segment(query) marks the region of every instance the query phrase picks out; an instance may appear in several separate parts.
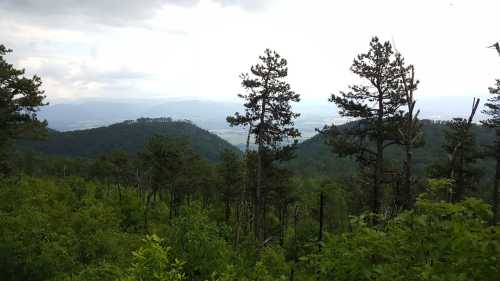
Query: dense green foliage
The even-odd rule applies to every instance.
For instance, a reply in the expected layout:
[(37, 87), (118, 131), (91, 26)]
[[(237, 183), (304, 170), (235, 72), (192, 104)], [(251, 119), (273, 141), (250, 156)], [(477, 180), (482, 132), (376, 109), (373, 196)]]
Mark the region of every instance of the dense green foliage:
[(13, 51), (0, 44), (0, 176), (9, 173), (11, 168), (7, 159), (8, 151), (14, 141), (21, 138), (32, 138), (44, 133), (47, 123), (38, 119), (36, 113), (41, 106), (45, 105), (44, 101), (45, 97), (43, 90), (41, 88), (42, 82), (40, 77), (34, 76), (30, 78), (25, 76), (25, 70), (16, 68), (5, 60), (4, 56)]
[(140, 236), (132, 232), (140, 221), (136, 219), (142, 207), (132, 191), (123, 195), (123, 204), (118, 204), (117, 193), (112, 191), (113, 187), (85, 181), (78, 178), (70, 178), (63, 180), (49, 180), (29, 178), (23, 178), (17, 182), (9, 181), (2, 181), (0, 191), (2, 200), (0, 204), (1, 235), (0, 252), (1, 257), (0, 272), (2, 280), (63, 280), (73, 275), (90, 276), (112, 276), (113, 272), (126, 265), (131, 251), (137, 247)]
[(498, 264), (500, 257), (500, 228), (488, 227), (486, 223), (491, 215), (489, 207), (477, 199), (468, 199), (456, 205), (447, 203), (437, 202), (421, 199), (414, 210), (403, 213), (379, 227), (369, 227), (361, 217), (352, 221), (352, 231), (339, 235), (330, 235), (326, 241), (321, 253), (304, 258), (304, 261), (310, 262), (312, 272), (319, 270), (319, 280), (468, 280), (496, 280), (500, 274), (500, 268)]
[[(468, 120), (458, 118), (451, 122), (419, 121), (416, 116), (396, 110), (411, 99), (409, 92), (399, 92), (406, 77), (413, 76), (413, 67), (403, 67), (403, 61), (393, 61), (389, 43), (382, 45), (374, 38), (371, 51), (354, 61), (353, 70), (376, 86), (383, 82), (392, 92), (377, 89), (379, 101), (395, 111), (372, 115), (378, 110), (348, 99), (365, 99), (369, 89), (354, 86), (353, 92), (332, 98), (351, 116), (362, 118), (343, 126), (355, 126), (376, 122), (369, 135), (358, 134), (362, 144), (345, 142), (340, 147), (333, 145), (334, 152), (342, 156), (356, 156), (357, 163), (352, 159), (335, 157), (321, 134), (301, 144), (295, 160), (287, 163), (296, 144), (291, 140), (300, 134), (294, 127), (290, 102), (299, 98), (282, 79), (287, 75), (286, 61), (270, 50), (251, 71), (258, 79), (243, 75), (243, 85), (247, 90), (245, 113), (228, 119), (234, 125), (247, 125), (258, 144), (257, 151), (247, 150), (244, 155), (225, 141), (185, 121), (173, 121), (167, 118), (128, 121), (107, 127), (63, 133), (52, 131), (45, 142), (18, 142), (19, 153), (9, 153), (8, 141), (0, 140), (0, 159), (15, 168), (0, 180), (0, 280), (11, 281), (207, 281), (432, 280), (497, 280), (500, 275), (500, 226), (494, 219), (498, 201), (498, 180), (492, 191), (491, 179), (498, 179), (500, 158), (494, 138), (495, 119), (487, 120), (485, 128), (471, 123), (476, 107)], [(14, 129), (2, 139), (17, 139), (20, 135), (10, 134), (31, 122), (43, 128), (44, 123), (36, 123), (36, 104), (20, 110), (29, 115), (7, 115), (0, 116), (0, 126)], [(12, 109), (12, 84), (0, 82), (0, 93), (7, 103), (0, 103), (2, 113)], [(377, 143), (378, 158), (368, 170), (358, 154)], [(37, 91), (40, 82), (36, 77), (18, 84), (24, 86), (42, 100), (41, 92)], [(394, 137), (386, 125), (409, 126), (403, 118), (415, 126)], [(405, 175), (408, 194), (408, 204), (400, 204), (401, 182)], [(0, 44), (0, 67), (10, 69), (1, 56), (7, 51)], [(422, 128), (424, 144), (415, 140)], [(492, 158), (497, 161), (496, 176), (493, 171)], [(14, 71), (14, 82), (23, 71)], [(337, 138), (327, 142), (339, 144)]]
[(188, 121), (174, 121), (168, 118), (160, 118), (154, 119), (142, 118), (135, 121), (127, 121), (105, 127), (83, 130), (64, 132), (50, 131), (47, 140), (25, 143), (19, 145), (23, 151), (30, 150), (52, 155), (57, 155), (77, 157), (95, 158), (100, 155), (116, 149), (124, 150), (131, 155), (134, 155), (141, 151), (147, 140), (155, 135), (163, 135), (187, 140), (198, 154), (209, 160), (216, 160), (224, 149), (229, 149), (237, 151), (237, 149), (226, 141), (215, 135), (194, 125)]
[[(296, 280), (365, 280), (494, 280), (500, 273), (498, 262), (500, 258), (500, 228), (485, 224), (491, 215), (490, 207), (476, 198), (453, 204), (440, 202), (438, 192), (446, 185), (446, 181), (433, 181), (429, 187), (429, 192), (420, 198), (415, 209), (384, 220), (379, 226), (369, 226), (366, 216), (347, 218), (347, 204), (352, 203), (347, 190), (335, 183), (305, 182), (297, 187), (300, 197), (300, 215), (296, 224), (290, 223), (287, 228), (283, 247), (277, 241), (266, 246), (258, 255), (254, 252), (252, 239), (244, 238), (240, 245), (235, 247), (232, 222), (224, 222), (224, 205), (216, 202), (204, 208), (199, 200), (194, 200), (188, 205), (183, 205), (177, 217), (170, 219), (167, 200), (156, 201), (151, 210), (150, 231), (156, 235), (148, 236), (143, 233), (143, 219), (144, 204), (133, 187), (128, 187), (119, 191), (116, 186), (97, 182), (85, 181), (79, 178), (49, 179), (23, 177), (17, 180), (5, 180), (0, 183), (0, 223), (0, 280), (220, 280), (261, 280), (266, 281), (289, 280), (292, 267)], [(317, 227), (315, 198), (319, 190), (326, 191), (328, 211), (326, 237), (319, 251), (316, 243)]]
[[(353, 159), (345, 158), (341, 158), (331, 153), (331, 147), (325, 144), (325, 137), (321, 135), (317, 135), (299, 144), (297, 151), (297, 157), (291, 161), (290, 168), (295, 172), (304, 176), (330, 176), (335, 177), (350, 176), (356, 173), (357, 167)], [(443, 147), (445, 143), (445, 132), (447, 128), (446, 122), (426, 120), (421, 120), (422, 125), (424, 144), (414, 150), (414, 171), (419, 176), (424, 176), (428, 174), (429, 164), (447, 161), (447, 155)], [(494, 136), (494, 131), (480, 126), (474, 125), (472, 130), (478, 146), (483, 146), (489, 144)], [(403, 152), (401, 148), (392, 147), (388, 152), (387, 160), (391, 163), (396, 163), (400, 162), (403, 156)], [(487, 161), (479, 160), (477, 165), (489, 172), (494, 168)]]

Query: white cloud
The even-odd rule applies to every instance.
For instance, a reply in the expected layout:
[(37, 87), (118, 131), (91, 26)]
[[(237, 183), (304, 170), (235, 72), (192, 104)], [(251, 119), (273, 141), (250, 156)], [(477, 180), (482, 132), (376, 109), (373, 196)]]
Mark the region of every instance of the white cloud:
[[(366, 50), (371, 36), (378, 35), (381, 39), (393, 41), (409, 62), (415, 65), (421, 84), (419, 94), (423, 96), (469, 96), (487, 94), (487, 88), (500, 74), (500, 61), (493, 51), (484, 47), (499, 39), (498, 22), (499, 1), (441, 1), (433, 0), (411, 1), (392, 0), (384, 1), (293, 1), (289, 0), (261, 1), (202, 0), (198, 1), (148, 1), (137, 7), (138, 1), (90, 1), (70, 9), (60, 1), (53, 1), (41, 7), (34, 1), (19, 1), (26, 4), (20, 9), (17, 1), (6, 1), (7, 5), (0, 5), (9, 16), (0, 20), (0, 32), (6, 45), (14, 49), (13, 62), (42, 75), (49, 98), (53, 101), (70, 98), (97, 96), (196, 96), (207, 99), (234, 100), (240, 89), (238, 75), (249, 70), (266, 47), (275, 49), (289, 60), (291, 86), (303, 96), (305, 102), (326, 101), (330, 93), (345, 89), (354, 79), (348, 69), (355, 55)], [(63, 17), (66, 25), (58, 24)]]

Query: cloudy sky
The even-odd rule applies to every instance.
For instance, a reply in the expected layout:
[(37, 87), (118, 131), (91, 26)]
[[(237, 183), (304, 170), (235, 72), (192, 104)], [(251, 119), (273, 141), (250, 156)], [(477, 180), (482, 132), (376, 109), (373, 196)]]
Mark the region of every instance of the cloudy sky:
[(0, 0), (0, 42), (15, 51), (7, 59), (16, 65), (41, 76), (50, 102), (57, 103), (86, 98), (111, 98), (194, 97), (203, 99), (233, 101), (240, 90), (238, 74), (248, 70), (265, 48), (275, 49), (289, 60), (289, 81), (305, 102), (325, 102), (329, 94), (346, 88), (354, 79), (348, 69), (355, 55), (366, 50), (371, 36), (376, 35), (385, 40), (390, 40), (416, 68), (421, 84), (419, 94), (423, 96), (471, 97), (485, 95), (489, 86), (500, 76), (500, 60), (493, 50), (485, 47), (500, 39), (499, 0), (462, 1), (456, 0), (331, 1), (275, 0), (10, 0)]

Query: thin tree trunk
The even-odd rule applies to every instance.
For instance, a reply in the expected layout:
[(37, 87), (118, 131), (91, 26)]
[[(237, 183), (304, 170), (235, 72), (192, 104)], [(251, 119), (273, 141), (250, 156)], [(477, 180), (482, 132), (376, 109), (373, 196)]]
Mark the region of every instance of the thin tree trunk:
[(262, 164), (264, 151), (263, 140), (264, 127), (266, 107), (266, 97), (263, 97), (262, 102), (262, 106), (260, 118), (260, 122), (258, 130), (258, 152), (257, 175), (257, 180), (255, 196), (254, 213), (254, 225), (255, 237), (257, 241), (263, 241), (261, 219), (261, 199), (262, 177)]
[(250, 228), (248, 227), (249, 221), (249, 210), (247, 202), (248, 202), (248, 197), (247, 193), (250, 189), (250, 182), (251, 182), (249, 178), (250, 174), (249, 167), (250, 169), (249, 162), (249, 153), (250, 139), (253, 126), (251, 122), (249, 125), (246, 143), (245, 156), (244, 160), (245, 162), (243, 178), (243, 186), (240, 192), (239, 208), (240, 212), (238, 221), (236, 237), (236, 247), (238, 247), (240, 238), (240, 234), (242, 230), (244, 222), (247, 231), (250, 231)]
[(282, 203), (280, 209), (280, 238), (279, 240), (280, 246), (283, 246), (284, 242), (284, 238), (286, 227), (286, 217), (287, 207), (287, 203), (286, 201)]
[(405, 147), (406, 156), (405, 165), (405, 176), (403, 200), (403, 207), (406, 209), (411, 209), (413, 205), (412, 192), (412, 155), (412, 145), (411, 143), (407, 143)]
[(122, 193), (121, 186), (118, 182), (117, 187), (119, 195), (119, 201), (121, 205), (122, 199)]
[(151, 200), (152, 193), (150, 193), (145, 197), (147, 197), (146, 202), (146, 204), (144, 214), (144, 231), (145, 233), (149, 233), (149, 224), (148, 217), (150, 208)]
[(372, 208), (372, 212), (375, 214), (380, 214), (381, 208), (382, 187), (384, 166), (383, 154), (384, 150), (384, 140), (383, 117), (384, 112), (383, 109), (383, 98), (382, 93), (379, 89), (378, 107), (377, 130), (376, 151), (375, 174), (375, 180), (373, 189)]
[(453, 202), (458, 202), (462, 200), (464, 195), (465, 188), (464, 167), (464, 151), (462, 150), (460, 154), (458, 170), (458, 174), (457, 176), (458, 178), (456, 186), (456, 190), (454, 195), (453, 198), (454, 198)]
[(413, 92), (416, 88), (415, 79), (415, 74), (413, 66), (410, 66), (410, 76), (408, 81), (402, 61), (398, 55), (397, 61), (400, 67), (400, 74), (404, 89), (408, 110), (406, 121), (406, 131), (401, 133), (404, 141), (405, 151), (404, 173), (405, 173), (404, 187), (402, 199), (402, 207), (406, 209), (410, 209), (413, 207), (412, 174), (412, 150), (417, 138), (418, 130), (417, 132), (416, 123), (417, 119), (414, 115), (415, 100), (414, 102)]
[(298, 260), (298, 256), (297, 254), (298, 250), (297, 239), (297, 235), (298, 215), (298, 207), (296, 204), (294, 211), (294, 258), (293, 263), (291, 269), (290, 276), (290, 280), (293, 281), (294, 279), (294, 269), (296, 264)]
[[(324, 193), (325, 192), (321, 191), (320, 196), (320, 206), (319, 223), (319, 227), (318, 242), (320, 242), (323, 240), (323, 236), (324, 218)], [(320, 245), (319, 247), (321, 248), (321, 244), (318, 245)]]
[(238, 249), (239, 245), (240, 235), (241, 227), (241, 223), (242, 207), (243, 207), (241, 203), (236, 206), (236, 228), (234, 244), (234, 248)]
[(497, 140), (497, 149), (496, 171), (495, 175), (493, 192), (492, 197), (492, 210), (493, 214), (492, 223), (494, 225), (498, 222), (499, 218), (498, 212), (499, 196), (499, 192), (500, 172), (500, 140)]
[(175, 205), (175, 191), (173, 186), (171, 187), (170, 202), (169, 218), (171, 221), (174, 215)]
[(262, 239), (261, 235), (260, 222), (260, 191), (262, 179), (262, 158), (259, 153), (258, 159), (257, 176), (257, 181), (255, 194), (254, 213), (254, 225), (255, 237), (257, 241), (261, 241)]
[(228, 199), (227, 199), (225, 200), (224, 201), (224, 215), (225, 223), (228, 224), (229, 224), (230, 214), (230, 204)]

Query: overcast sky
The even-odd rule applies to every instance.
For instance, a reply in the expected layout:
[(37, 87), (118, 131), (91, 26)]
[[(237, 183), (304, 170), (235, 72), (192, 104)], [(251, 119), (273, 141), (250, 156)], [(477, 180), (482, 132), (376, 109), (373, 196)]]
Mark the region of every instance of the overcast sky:
[(500, 57), (488, 45), (500, 40), (500, 0), (459, 1), (455, 0), (334, 1), (250, 0), (46, 0), (0, 0), (0, 42), (15, 51), (8, 60), (42, 77), (49, 101), (55, 103), (82, 98), (95, 97), (111, 98), (196, 97), (204, 99), (233, 101), (240, 90), (239, 74), (248, 70), (265, 48), (275, 49), (289, 61), (289, 82), (306, 102), (326, 102), (329, 94), (343, 90), (355, 80), (348, 70), (355, 55), (366, 51), (371, 37), (377, 35), (383, 40), (390, 40), (416, 68), (421, 84), (419, 94), (423, 96), (484, 96), (495, 79), (500, 77)]

